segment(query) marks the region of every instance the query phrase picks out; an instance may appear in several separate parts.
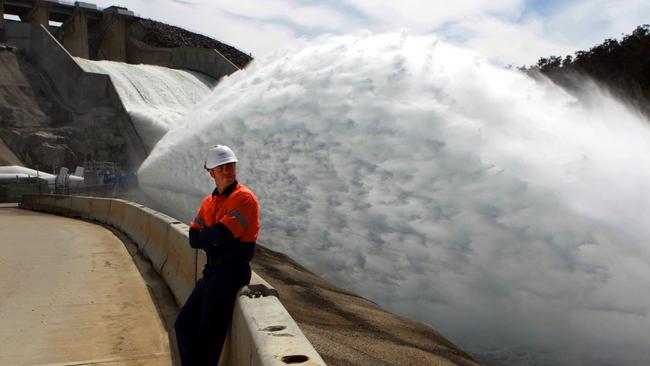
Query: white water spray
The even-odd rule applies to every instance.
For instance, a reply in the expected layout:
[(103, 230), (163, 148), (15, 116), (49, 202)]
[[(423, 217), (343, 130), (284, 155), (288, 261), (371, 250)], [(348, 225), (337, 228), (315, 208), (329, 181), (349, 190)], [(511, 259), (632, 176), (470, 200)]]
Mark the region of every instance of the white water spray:
[(254, 189), (260, 199), (263, 213), (260, 243), (290, 255), (310, 269), (397, 312), (423, 320), (472, 351), (480, 352), (513, 346), (547, 350), (579, 361), (583, 354), (618, 357), (617, 350), (642, 363), (650, 346), (650, 258), (647, 241), (650, 224), (650, 131), (646, 119), (598, 90), (585, 97), (588, 107), (550, 83), (537, 83), (519, 72), (495, 68), (475, 54), (429, 38), (390, 34), (325, 38), (254, 64), (219, 85), (205, 104), (186, 120), (193, 128), (179, 128), (163, 138), (139, 170), (139, 185), (175, 216), (189, 222), (204, 195), (212, 190), (210, 179), (202, 169), (205, 150), (215, 143), (231, 145), (239, 157), (239, 179)]
[(191, 108), (208, 95), (216, 81), (208, 76), (195, 72), (173, 69), (151, 65), (133, 65), (119, 62), (107, 61), (92, 61), (81, 58), (75, 58), (85, 71), (106, 74), (110, 76), (125, 107), (130, 116), (139, 135), (142, 139), (146, 149), (150, 151), (159, 139), (169, 130), (176, 126)]

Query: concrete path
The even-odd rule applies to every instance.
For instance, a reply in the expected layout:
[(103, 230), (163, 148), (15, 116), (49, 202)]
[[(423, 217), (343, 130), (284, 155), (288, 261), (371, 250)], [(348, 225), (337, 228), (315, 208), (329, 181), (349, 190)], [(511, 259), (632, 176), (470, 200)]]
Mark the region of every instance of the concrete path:
[(146, 283), (124, 245), (112, 232), (98, 225), (78, 220), (12, 208), (0, 207), (0, 365), (172, 365), (168, 334)]

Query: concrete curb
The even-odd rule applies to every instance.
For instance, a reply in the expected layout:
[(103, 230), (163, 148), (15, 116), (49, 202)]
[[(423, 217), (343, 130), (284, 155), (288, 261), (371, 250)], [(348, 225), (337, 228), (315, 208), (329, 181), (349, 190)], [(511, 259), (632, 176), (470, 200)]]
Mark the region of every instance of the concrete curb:
[[(59, 214), (67, 216), (91, 219), (110, 225), (126, 234), (152, 262), (154, 268), (163, 278), (170, 288), (178, 304), (182, 305), (190, 294), (205, 262), (205, 254), (190, 247), (188, 241), (188, 226), (168, 216), (137, 204), (123, 200), (75, 196), (29, 194), (22, 197), (20, 208)], [(271, 286), (262, 278), (253, 272), (250, 284), (241, 290), (236, 301), (229, 337), (225, 345), (219, 365), (261, 366), (295, 364), (306, 365), (326, 365), (278, 299), (278, 291)]]
[(70, 215), (72, 217), (80, 217), (84, 218), (89, 219), (90, 207), (92, 201), (81, 197), (71, 196)]
[(118, 227), (124, 233), (134, 242), (138, 244), (139, 249), (143, 250), (143, 246), (147, 241), (147, 233), (146, 229), (151, 213), (149, 209), (141, 205), (134, 204), (130, 202), (126, 202), (122, 208), (123, 217)]
[(122, 223), (124, 219), (124, 210), (126, 203), (126, 201), (118, 199), (111, 199), (106, 223), (118, 229), (120, 229)]
[(196, 259), (197, 251), (191, 248), (188, 244), (188, 226), (183, 224), (174, 224), (169, 227), (167, 237), (169, 242), (167, 259), (162, 267), (161, 274), (171, 289), (178, 304), (183, 304), (191, 292), (197, 279), (195, 271)]
[(145, 218), (147, 225), (146, 237), (142, 239), (147, 241), (144, 244), (143, 250), (146, 255), (151, 261), (155, 270), (160, 274), (169, 254), (170, 248), (170, 233), (174, 225), (181, 224), (178, 221), (163, 214), (158, 213), (152, 210), (149, 210), (149, 215)]
[[(246, 329), (232, 332), (230, 336), (230, 345), (225, 364), (232, 365), (283, 365), (287, 364), (324, 365), (324, 361), (313, 348), (297, 325), (277, 298), (272, 296), (264, 297), (254, 297), (240, 296), (237, 300), (233, 316), (233, 323)], [(235, 348), (238, 352), (232, 352)]]

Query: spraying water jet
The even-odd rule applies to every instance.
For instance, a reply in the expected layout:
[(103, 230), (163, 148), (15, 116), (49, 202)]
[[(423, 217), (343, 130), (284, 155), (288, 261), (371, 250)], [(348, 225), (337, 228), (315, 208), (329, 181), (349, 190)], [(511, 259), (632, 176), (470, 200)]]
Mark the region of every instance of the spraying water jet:
[(472, 352), (489, 352), (507, 348), (540, 349), (560, 364), (584, 357), (612, 357), (630, 364), (647, 362), (650, 292), (650, 254), (647, 246), (650, 173), (638, 167), (650, 165), (650, 129), (641, 116), (600, 91), (592, 93), (590, 108), (548, 81), (539, 83), (518, 72), (494, 67), (478, 55), (429, 37), (417, 37), (403, 33), (323, 38), (306, 47), (287, 50), (255, 63), (221, 83), (211, 96), (158, 144), (139, 170), (140, 186), (176, 217), (189, 221), (211, 181), (202, 178), (202, 152), (215, 143), (236, 146), (244, 170), (239, 173), (258, 194), (262, 209), (261, 244), (290, 255), (324, 277), (374, 300), (393, 311), (430, 323)]

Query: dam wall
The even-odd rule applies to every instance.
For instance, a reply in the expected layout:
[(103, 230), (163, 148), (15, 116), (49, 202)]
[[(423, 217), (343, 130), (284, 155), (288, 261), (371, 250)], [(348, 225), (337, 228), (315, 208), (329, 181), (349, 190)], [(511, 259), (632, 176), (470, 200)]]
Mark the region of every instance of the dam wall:
[[(223, 51), (220, 47), (225, 45), (196, 34), (186, 37), (190, 32), (138, 17), (126, 8), (115, 6), (102, 9), (93, 4), (82, 2), (73, 3), (55, 0), (0, 0), (0, 43), (12, 46), (2, 48), (15, 54), (18, 65), (16, 73), (24, 74), (35, 93), (28, 94), (29, 104), (40, 107), (42, 118), (29, 122), (30, 128), (36, 128), (38, 133), (25, 127), (27, 122), (15, 123), (0, 134), (10, 150), (26, 164), (50, 171), (62, 166), (74, 167), (89, 161), (109, 161), (118, 163), (123, 171), (135, 171), (151, 150), (150, 137), (136, 127), (115, 87), (109, 76), (84, 71), (74, 58), (79, 57), (94, 60), (104, 60), (153, 65), (199, 72), (217, 80), (238, 70), (237, 66), (216, 49), (221, 50), (231, 58), (230, 50)], [(13, 114), (20, 115), (22, 106), (0, 100), (0, 107), (10, 108)], [(171, 42), (163, 43), (159, 40), (150, 40), (157, 35)], [(186, 43), (194, 47), (178, 47)], [(57, 154), (47, 154), (53, 148)], [(4, 20), (4, 14), (12, 16)], [(151, 47), (152, 43), (163, 47)]]
[(58, 99), (57, 102), (67, 109), (78, 114), (83, 114), (91, 110), (103, 107), (109, 107), (118, 112), (114, 122), (126, 142), (125, 147), (127, 151), (124, 155), (129, 157), (131, 167), (138, 167), (148, 155), (141, 138), (138, 134), (130, 117), (116, 89), (108, 75), (86, 72), (54, 37), (40, 24), (32, 24), (30, 28), (30, 45), (28, 53), (29, 60), (38, 68)]
[[(22, 50), (27, 50), (34, 44), (29, 41), (29, 31), (27, 25), (41, 25), (51, 32), (57, 40), (72, 56), (95, 60), (105, 60), (138, 64), (148, 64), (179, 69), (185, 69), (203, 73), (217, 80), (238, 70), (237, 66), (216, 49), (189, 47), (166, 48), (149, 46), (142, 42), (145, 32), (137, 16), (126, 8), (115, 6), (102, 9), (93, 4), (83, 2), (67, 3), (54, 0), (0, 0), (0, 41), (4, 41)], [(4, 21), (4, 13), (18, 16), (22, 21)], [(50, 20), (61, 23), (59, 27), (49, 25)]]
[(210, 49), (186, 47), (170, 48), (153, 47), (146, 44), (135, 39), (130, 38), (127, 42), (127, 62), (134, 64), (149, 64), (167, 67), (177, 69), (183, 69), (195, 71), (208, 75), (217, 80), (224, 76), (229, 75), (240, 69), (215, 49)]
[(86, 73), (66, 49), (40, 24), (32, 24), (30, 28), (30, 46), (28, 54), (29, 60), (41, 70), (51, 82), (58, 95), (69, 108), (81, 111), (111, 102), (107, 94), (107, 89), (111, 83), (107, 75)]
[[(200, 275), (205, 258), (203, 252), (191, 248), (188, 243), (188, 226), (173, 218), (138, 204), (123, 200), (76, 196), (48, 195), (23, 195), (20, 208), (91, 220), (111, 226), (127, 235), (150, 260), (154, 268), (167, 283), (179, 305), (185, 302)], [(219, 365), (265, 366), (270, 365), (301, 364), (313, 366), (326, 365), (279, 300), (277, 291), (254, 272), (250, 284), (240, 291), (236, 301), (231, 327)]]
[(5, 23), (0, 40), (3, 40), (7, 43), (19, 49), (29, 51), (30, 44), (31, 30), (31, 24), (27, 23), (11, 21), (5, 21)]

